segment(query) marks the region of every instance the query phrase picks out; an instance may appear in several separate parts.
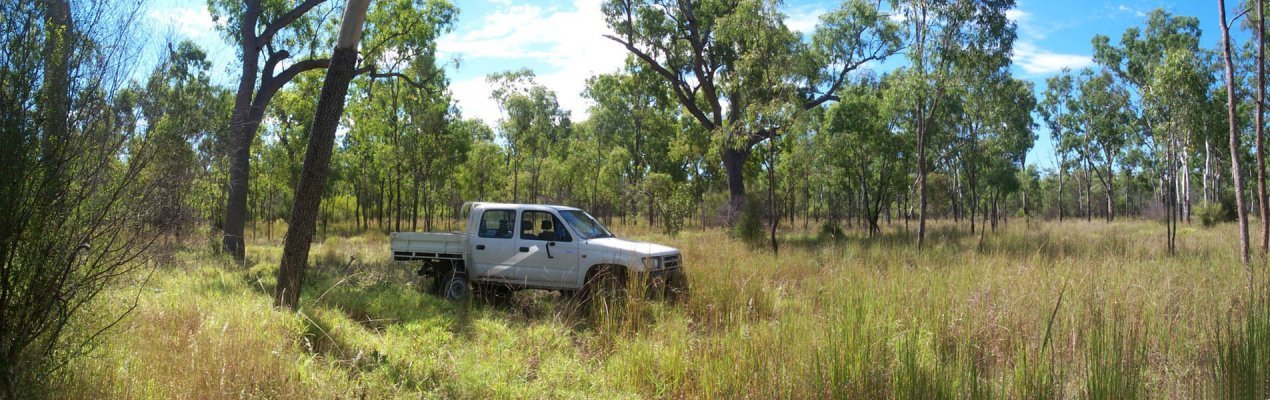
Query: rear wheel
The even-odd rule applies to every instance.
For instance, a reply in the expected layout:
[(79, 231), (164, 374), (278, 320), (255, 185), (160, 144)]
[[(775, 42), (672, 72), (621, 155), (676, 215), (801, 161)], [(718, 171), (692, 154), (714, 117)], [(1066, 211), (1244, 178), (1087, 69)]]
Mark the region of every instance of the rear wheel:
[(456, 273), (452, 269), (451, 271), (440, 275), (440, 281), (442, 286), (441, 296), (447, 300), (456, 301), (466, 299), (469, 293), (469, 289), (468, 282), (465, 275)]

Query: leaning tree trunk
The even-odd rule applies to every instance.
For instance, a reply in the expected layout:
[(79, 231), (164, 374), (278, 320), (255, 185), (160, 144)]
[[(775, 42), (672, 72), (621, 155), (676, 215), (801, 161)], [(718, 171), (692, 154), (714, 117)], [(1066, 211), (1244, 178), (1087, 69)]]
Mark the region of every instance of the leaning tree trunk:
[(1239, 132), (1236, 119), (1235, 86), (1229, 27), (1227, 19), (1224, 0), (1218, 0), (1226, 81), (1227, 89), (1227, 103), (1229, 134), (1229, 143), (1231, 158), (1231, 167), (1237, 211), (1240, 237), (1240, 258), (1243, 265), (1248, 271), (1248, 277), (1250, 285), (1252, 278), (1249, 261), (1249, 250), (1246, 209), (1243, 191), (1244, 185), (1239, 159)]
[(316, 219), (329, 166), (336, 130), (343, 112), (349, 84), (356, 74), (357, 48), (370, 0), (348, 0), (338, 38), (317, 105), (302, 171), (295, 193), (295, 199), (282, 254), (275, 296), (275, 305), (293, 309), (297, 307)]

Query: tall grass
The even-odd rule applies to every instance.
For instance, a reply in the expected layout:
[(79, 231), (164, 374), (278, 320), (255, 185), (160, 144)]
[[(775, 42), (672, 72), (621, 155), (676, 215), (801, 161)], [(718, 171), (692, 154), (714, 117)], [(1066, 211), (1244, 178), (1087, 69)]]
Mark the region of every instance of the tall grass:
[[(523, 291), (507, 302), (449, 303), (423, 293), (408, 267), (390, 262), (385, 236), (378, 234), (328, 238), (315, 247), (299, 313), (280, 312), (270, 306), (279, 243), (258, 240), (248, 248), (249, 269), (226, 265), (205, 253), (186, 253), (158, 271), (137, 311), (97, 354), (76, 362), (65, 376), (49, 380), (53, 397), (162, 398), (272, 397), (603, 398), (1173, 398), (1266, 396), (1267, 300), (1251, 300), (1231, 242), (1232, 226), (1184, 230), (1179, 234), (1180, 256), (1168, 258), (1161, 243), (1163, 229), (1151, 222), (1025, 224), (1017, 220), (983, 239), (943, 222), (932, 226), (929, 246), (919, 253), (899, 226), (873, 240), (849, 233), (844, 240), (819, 240), (814, 231), (786, 230), (780, 257), (737, 243), (721, 230), (687, 230), (670, 239), (644, 226), (614, 228), (640, 239), (664, 242), (683, 250), (692, 291), (687, 299), (664, 301), (636, 294), (623, 307), (585, 307), (546, 291)], [(116, 305), (105, 300), (96, 306), (106, 310)], [(1236, 310), (1223, 316), (1213, 310)]]
[(1214, 394), (1218, 397), (1229, 399), (1263, 399), (1270, 398), (1270, 289), (1263, 287), (1245, 307), (1241, 319), (1233, 310), (1220, 326), (1216, 338), (1216, 368), (1214, 369), (1216, 385)]

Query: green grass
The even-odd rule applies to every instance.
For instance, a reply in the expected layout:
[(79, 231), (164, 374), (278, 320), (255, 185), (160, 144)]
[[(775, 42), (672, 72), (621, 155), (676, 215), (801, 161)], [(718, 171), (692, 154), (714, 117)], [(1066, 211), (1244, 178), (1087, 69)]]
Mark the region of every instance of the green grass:
[(139, 306), (91, 353), (48, 382), (53, 397), (110, 398), (329, 398), (333, 397), (534, 398), (1265, 398), (1270, 358), (1270, 300), (1250, 294), (1235, 252), (1233, 225), (1181, 231), (1178, 257), (1166, 257), (1161, 225), (1151, 222), (1028, 224), (1019, 219), (983, 240), (946, 224), (935, 224), (928, 248), (917, 252), (904, 232), (891, 232), (874, 239), (817, 240), (813, 232), (789, 231), (779, 256), (746, 247), (719, 230), (689, 229), (672, 239), (644, 227), (617, 227), (617, 231), (679, 247), (684, 252), (692, 293), (678, 303), (636, 297), (619, 310), (585, 310), (551, 292), (522, 291), (506, 304), (450, 303), (425, 294), (407, 266), (389, 262), (386, 237), (379, 234), (329, 238), (314, 247), (300, 312), (283, 312), (270, 307), (280, 243), (257, 240), (248, 249), (248, 268), (237, 267), (202, 249), (175, 254), (146, 282), (141, 277), (103, 297), (91, 315), (106, 315), (129, 305), (140, 287)]

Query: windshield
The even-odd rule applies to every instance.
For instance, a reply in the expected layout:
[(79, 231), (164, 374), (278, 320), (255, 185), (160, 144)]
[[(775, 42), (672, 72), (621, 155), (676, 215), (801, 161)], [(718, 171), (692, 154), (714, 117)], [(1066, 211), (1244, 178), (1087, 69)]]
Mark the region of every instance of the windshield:
[(613, 237), (613, 234), (591, 216), (585, 212), (578, 210), (562, 210), (560, 213), (561, 217), (573, 228), (582, 239), (588, 239), (609, 237)]

